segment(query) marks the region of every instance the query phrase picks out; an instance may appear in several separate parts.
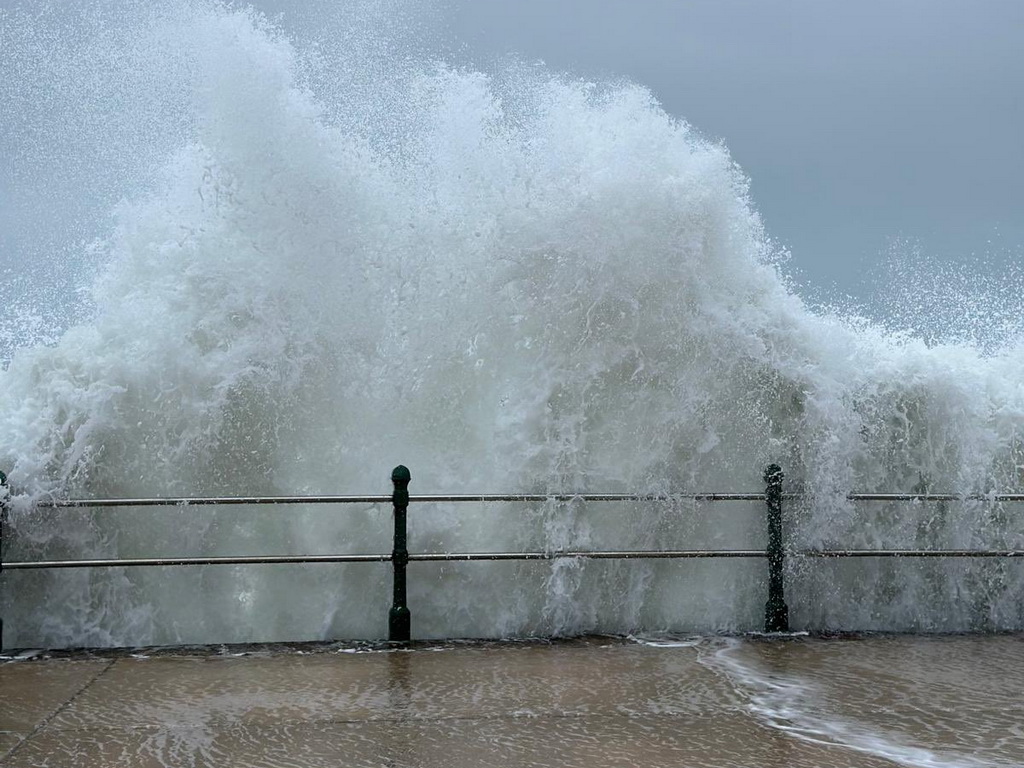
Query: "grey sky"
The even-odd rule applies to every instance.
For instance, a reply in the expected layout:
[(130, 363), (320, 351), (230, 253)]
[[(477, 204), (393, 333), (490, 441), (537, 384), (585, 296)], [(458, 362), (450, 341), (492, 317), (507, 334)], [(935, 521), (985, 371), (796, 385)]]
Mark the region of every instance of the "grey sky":
[(624, 76), (650, 87), (668, 112), (687, 120), (706, 135), (723, 140), (751, 178), (753, 196), (771, 234), (793, 249), (793, 264), (811, 282), (860, 294), (894, 238), (915, 239), (930, 256), (955, 259), (988, 254), (997, 262), (1021, 258), (1024, 228), (1024, 4), (1017, 0), (870, 0), (854, 3), (814, 0), (751, 1), (727, 0), (520, 0), (514, 3), (453, 0), (450, 27), (477, 55), (510, 50), (586, 76)]
[[(433, 30), (449, 51), (484, 66), (508, 54), (545, 61), (552, 69), (590, 78), (627, 78), (650, 88), (668, 112), (687, 120), (706, 136), (724, 141), (751, 179), (754, 200), (771, 234), (793, 251), (793, 266), (812, 289), (836, 286), (867, 301), (877, 286), (879, 268), (894, 239), (918, 244), (926, 256), (963, 261), (975, 253), (1001, 265), (1024, 260), (1024, 4), (1021, 0), (741, 0), (515, 0), (424, 0), (423, 28)], [(309, 29), (326, 10), (325, 1), (255, 0), (256, 7), (284, 14), (283, 26)], [(406, 10), (421, 5), (382, 0), (377, 5)], [(17, 6), (16, 0), (0, 0), (0, 8)]]
[[(931, 259), (974, 263), (974, 256), (996, 270), (1024, 261), (1024, 80), (1024, 2), (1007, 0), (679, 0), (443, 0), (433, 20), (470, 60), (485, 65), (506, 54), (544, 61), (550, 68), (589, 78), (627, 78), (650, 88), (668, 112), (685, 119), (708, 137), (724, 141), (752, 181), (752, 194), (771, 235), (793, 251), (792, 265), (810, 292), (835, 287), (866, 302), (886, 279), (884, 265), (890, 252), (919, 251)], [(301, 24), (316, 16), (315, 3), (301, 8), (286, 0), (260, 0), (257, 6)]]

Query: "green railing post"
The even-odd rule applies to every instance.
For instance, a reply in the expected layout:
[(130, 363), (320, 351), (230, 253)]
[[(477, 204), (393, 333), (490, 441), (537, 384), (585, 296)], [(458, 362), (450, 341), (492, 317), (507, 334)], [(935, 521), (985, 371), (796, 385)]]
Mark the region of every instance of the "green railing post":
[(393, 497), (394, 517), (394, 540), (392, 556), (393, 572), (393, 604), (389, 612), (389, 641), (409, 642), (411, 634), (411, 613), (407, 606), (406, 571), (409, 558), (407, 547), (407, 510), (409, 499), (408, 487), (411, 477), (409, 469), (400, 464), (392, 472), (391, 478), (394, 485)]
[[(10, 496), (9, 488), (7, 482), (7, 477), (4, 472), (0, 471), (0, 575), (2, 575), (3, 567), (3, 532), (6, 521), (8, 503)], [(0, 616), (0, 650), (4, 648), (3, 641), (3, 620)]]
[(768, 545), (766, 551), (769, 571), (768, 586), (768, 598), (765, 611), (765, 632), (789, 632), (788, 608), (784, 598), (784, 575), (785, 553), (783, 541), (782, 518), (782, 487), (784, 476), (782, 469), (777, 464), (770, 464), (765, 471)]

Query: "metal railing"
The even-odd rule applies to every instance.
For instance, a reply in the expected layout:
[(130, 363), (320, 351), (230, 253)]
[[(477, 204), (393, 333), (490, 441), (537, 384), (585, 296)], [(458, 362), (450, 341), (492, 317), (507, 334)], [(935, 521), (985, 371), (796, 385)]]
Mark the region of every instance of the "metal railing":
[[(586, 493), (556, 494), (453, 494), (409, 495), (408, 488), (411, 478), (408, 468), (400, 465), (392, 471), (393, 493), (389, 495), (356, 495), (59, 499), (43, 500), (34, 505), (41, 509), (192, 506), (324, 504), (392, 504), (394, 512), (393, 548), (390, 553), (352, 554), (224, 556), (15, 561), (3, 562), (3, 537), (9, 494), (6, 476), (0, 471), (0, 571), (73, 568), (391, 562), (393, 567), (393, 598), (389, 613), (389, 641), (408, 642), (411, 636), (411, 613), (407, 604), (406, 569), (409, 562), (527, 561), (569, 559), (639, 559), (766, 558), (768, 563), (768, 591), (764, 626), (766, 632), (789, 632), (788, 607), (783, 593), (786, 557), (827, 558), (901, 558), (906, 557), (943, 558), (1024, 558), (1024, 549), (953, 549), (931, 550), (909, 549), (794, 549), (785, 546), (782, 523), (783, 501), (801, 498), (803, 494), (783, 493), (783, 471), (774, 463), (764, 471), (765, 491), (757, 493), (696, 493), (668, 494)], [(767, 540), (766, 549), (708, 550), (554, 550), (505, 552), (447, 552), (409, 553), (407, 547), (407, 511), (410, 503), (574, 502), (697, 502), (758, 501), (766, 504)], [(1024, 502), (1024, 493), (958, 495), (926, 493), (849, 493), (845, 498), (851, 501), (903, 501), (942, 502), (972, 500), (987, 502)], [(0, 649), (2, 645), (3, 623), (0, 619)]]

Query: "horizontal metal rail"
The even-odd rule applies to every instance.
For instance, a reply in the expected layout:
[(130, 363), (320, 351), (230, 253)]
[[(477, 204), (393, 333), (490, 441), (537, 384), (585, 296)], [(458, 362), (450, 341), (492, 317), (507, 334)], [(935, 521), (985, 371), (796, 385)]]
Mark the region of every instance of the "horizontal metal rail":
[[(4, 570), (21, 570), (54, 568), (139, 567), (192, 565), (236, 565), (314, 563), (374, 562), (392, 561), (392, 554), (325, 555), (315, 556), (245, 556), (113, 559), (26, 561), (4, 562)], [(765, 550), (666, 550), (644, 551), (608, 551), (563, 550), (561, 551), (449, 553), (409, 553), (408, 561), (438, 562), (498, 561), (521, 560), (549, 560), (579, 558), (590, 559), (672, 559), (697, 558), (765, 557)]]
[(253, 556), (150, 558), (26, 561), (3, 562), (3, 570), (58, 568), (133, 567), (196, 565), (237, 565), (327, 563), (364, 562), (386, 562), (392, 559), (391, 554), (352, 554), (354, 555)]
[(846, 495), (846, 499), (852, 501), (882, 501), (886, 502), (903, 501), (939, 502), (944, 501), (980, 501), (996, 503), (1007, 502), (1024, 502), (1024, 493), (976, 494), (944, 494), (928, 493), (924, 494), (906, 493), (852, 493)]
[[(38, 508), (72, 508), (241, 505), (332, 504), (391, 504), (392, 495), (328, 495), (321, 496), (193, 497), (129, 498), (105, 499), (52, 499), (39, 501), (34, 506)], [(603, 502), (654, 501), (668, 502), (681, 501), (764, 501), (765, 493), (708, 493), (674, 494), (584, 493), (550, 494), (450, 494), (410, 495), (409, 503), (468, 502), (489, 503), (498, 502), (599, 501)]]
[(366, 496), (280, 496), (228, 497), (177, 497), (98, 499), (57, 499), (41, 500), (33, 505), (37, 508), (86, 508), (109, 507), (156, 507), (179, 506), (262, 505), (312, 504), (382, 504), (391, 502), (391, 495), (370, 495)]
[(806, 557), (829, 558), (875, 557), (930, 557), (969, 558), (1024, 557), (1024, 550), (915, 550), (893, 549), (874, 549), (872, 550), (800, 550), (790, 553), (795, 556)]
[(562, 551), (458, 553), (426, 553), (409, 555), (409, 561), (469, 561), (492, 560), (552, 560), (570, 558), (593, 559), (679, 559), (702, 558), (738, 558), (765, 557), (765, 550), (661, 550), (629, 551)]
[[(321, 495), (315, 496), (189, 497), (127, 498), (103, 499), (50, 499), (37, 502), (35, 508), (70, 508), (198, 506), (322, 504), (390, 504), (393, 498), (389, 495)], [(765, 493), (726, 493), (708, 492), (668, 494), (602, 493), (504, 494), (446, 494), (410, 495), (409, 503), (428, 503), (565, 502), (572, 501), (595, 502), (629, 502), (636, 501), (659, 502), (699, 501), (710, 502), (737, 501), (766, 501)], [(843, 498), (850, 501), (873, 501), (890, 502), (901, 501), (942, 502), (971, 500), (995, 503), (1024, 502), (1024, 493), (985, 494), (850, 493)], [(786, 493), (782, 498), (793, 499), (806, 498), (808, 494)]]
[[(27, 561), (4, 562), (4, 570), (19, 570), (61, 568), (140, 567), (193, 565), (230, 565), (388, 562), (393, 559), (391, 554), (369, 554), (198, 557)], [(610, 551), (564, 550), (559, 551), (435, 553), (410, 553), (407, 560), (425, 562), (513, 561), (527, 561), (567, 559), (670, 559), (727, 558), (757, 558), (766, 556), (766, 550), (666, 550), (640, 551), (624, 550)], [(869, 550), (797, 550), (788, 554), (796, 557), (825, 558), (888, 557), (955, 558), (1005, 558), (1024, 557), (1024, 550), (945, 550), (873, 549)]]

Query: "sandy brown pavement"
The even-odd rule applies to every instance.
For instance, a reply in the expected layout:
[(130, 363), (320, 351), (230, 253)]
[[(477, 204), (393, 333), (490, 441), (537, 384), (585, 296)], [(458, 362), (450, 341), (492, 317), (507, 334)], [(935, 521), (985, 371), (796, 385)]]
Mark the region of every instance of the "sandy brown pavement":
[(472, 768), (484, 766), (649, 767), (821, 766), (872, 768), (894, 764), (833, 746), (812, 744), (765, 725), (752, 716), (747, 702), (726, 677), (699, 663), (699, 646), (653, 647), (610, 637), (562, 642), (419, 645), (411, 649), (338, 647), (137, 653), (86, 654), (9, 660), (0, 664), (0, 767), (17, 768), (199, 767), (254, 768), (362, 766)]

